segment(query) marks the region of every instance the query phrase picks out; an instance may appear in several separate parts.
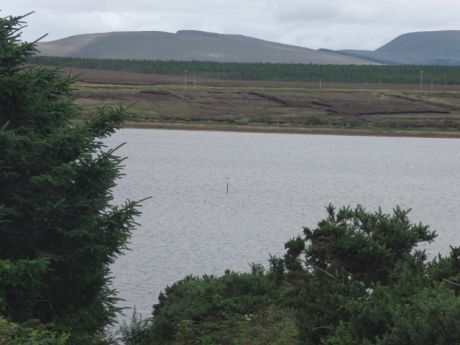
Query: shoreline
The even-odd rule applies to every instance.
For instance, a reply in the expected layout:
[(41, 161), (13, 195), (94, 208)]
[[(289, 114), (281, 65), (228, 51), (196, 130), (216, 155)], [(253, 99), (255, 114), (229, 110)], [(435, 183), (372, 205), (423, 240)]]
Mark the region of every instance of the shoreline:
[(226, 132), (259, 133), (297, 134), (312, 135), (326, 135), (359, 136), (391, 137), (425, 138), (452, 139), (456, 139), (460, 138), (460, 131), (456, 132), (450, 131), (431, 131), (409, 130), (383, 130), (378, 129), (374, 130), (358, 129), (324, 128), (305, 128), (265, 126), (218, 125), (204, 124), (170, 123), (135, 122), (127, 120), (122, 128), (149, 129), (177, 130), (190, 131), (203, 131)]

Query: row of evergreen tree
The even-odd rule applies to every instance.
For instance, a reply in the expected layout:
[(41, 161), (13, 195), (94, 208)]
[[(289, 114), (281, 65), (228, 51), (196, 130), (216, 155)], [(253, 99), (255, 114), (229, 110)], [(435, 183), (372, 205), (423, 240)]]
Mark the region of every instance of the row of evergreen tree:
[(425, 85), (437, 84), (446, 85), (460, 84), (460, 66), (420, 66), (406, 65), (402, 66), (364, 65), (325, 65), (303, 64), (259, 63), (228, 63), (193, 61), (163, 61), (141, 60), (102, 59), (55, 57), (37, 56), (30, 59), (30, 63), (53, 66), (65, 66), (70, 67), (157, 74), (168, 75), (185, 75), (185, 73), (194, 74), (201, 77), (238, 80), (266, 80), (309, 82), (365, 83), (384, 83), (419, 84), (422, 78)]

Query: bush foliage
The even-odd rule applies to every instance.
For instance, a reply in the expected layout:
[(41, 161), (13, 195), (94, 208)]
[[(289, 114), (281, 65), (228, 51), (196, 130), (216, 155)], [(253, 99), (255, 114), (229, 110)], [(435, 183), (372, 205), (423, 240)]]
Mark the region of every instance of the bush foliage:
[(288, 309), (280, 309), (275, 306), (277, 290), (273, 280), (266, 274), (261, 266), (254, 265), (251, 273), (242, 273), (228, 272), (220, 277), (211, 276), (197, 277), (189, 276), (169, 287), (160, 295), (158, 304), (154, 306), (153, 317), (146, 320), (134, 320), (129, 327), (124, 327), (122, 331), (122, 338), (125, 344), (129, 345), (166, 344), (183, 345), (190, 344), (268, 344), (270, 339), (271, 344), (288, 344), (295, 344), (297, 334), (293, 311)]
[[(170, 287), (161, 295), (151, 317), (143, 321), (141, 341), (132, 341), (128, 345), (161, 344), (269, 344), (385, 345), (456, 344), (460, 342), (460, 249), (453, 247), (449, 256), (428, 260), (424, 251), (417, 249), (421, 243), (433, 241), (436, 235), (426, 225), (410, 223), (408, 211), (396, 208), (391, 215), (380, 212), (368, 212), (360, 206), (354, 209), (347, 207), (337, 210), (329, 205), (327, 217), (314, 229), (305, 228), (303, 235), (286, 242), (286, 254), (282, 257), (270, 257), (270, 269), (266, 272), (259, 266), (255, 266), (252, 273), (228, 273), (221, 277), (188, 277)], [(129, 334), (129, 327), (124, 330)]]
[(67, 345), (68, 334), (58, 334), (48, 330), (41, 325), (37, 327), (28, 327), (9, 322), (0, 316), (0, 345)]

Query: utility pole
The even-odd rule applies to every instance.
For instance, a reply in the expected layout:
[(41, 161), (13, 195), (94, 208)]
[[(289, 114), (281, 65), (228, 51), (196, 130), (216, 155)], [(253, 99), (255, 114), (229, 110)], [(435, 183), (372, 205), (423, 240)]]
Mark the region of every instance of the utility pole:
[(423, 90), (423, 72), (425, 71), (421, 70), (420, 73), (420, 90)]
[(186, 90), (187, 86), (187, 70), (185, 70), (184, 77), (184, 87)]

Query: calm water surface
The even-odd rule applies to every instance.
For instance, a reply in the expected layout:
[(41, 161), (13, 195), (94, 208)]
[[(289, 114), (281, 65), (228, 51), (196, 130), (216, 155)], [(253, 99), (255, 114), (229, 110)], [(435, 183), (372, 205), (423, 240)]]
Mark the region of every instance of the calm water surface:
[(143, 316), (148, 315), (161, 290), (188, 274), (222, 274), (225, 269), (248, 271), (251, 261), (266, 264), (269, 254), (282, 254), (284, 244), (288, 239), (301, 233), (303, 225), (312, 227), (325, 216), (325, 206), (331, 202), (337, 206), (363, 204), (368, 210), (375, 210), (380, 206), (389, 213), (395, 205), (412, 209), (411, 219), (428, 224), (438, 232), (439, 238), (427, 248), (429, 254), (446, 253), (451, 245), (460, 245), (460, 140), (444, 139), (397, 138), (206, 132), (123, 129), (108, 141), (109, 147), (128, 142), (119, 152), (127, 157), (125, 173), (115, 192), (118, 204), (127, 198), (136, 200), (149, 196), (153, 198), (144, 202), (138, 228), (132, 237), (129, 251), (112, 266), (115, 287), (124, 301), (120, 306), (135, 307)]

